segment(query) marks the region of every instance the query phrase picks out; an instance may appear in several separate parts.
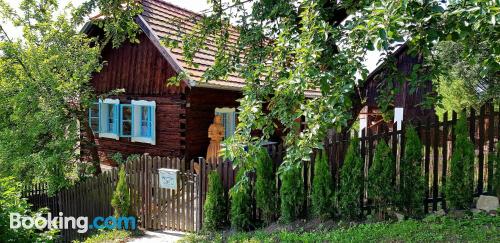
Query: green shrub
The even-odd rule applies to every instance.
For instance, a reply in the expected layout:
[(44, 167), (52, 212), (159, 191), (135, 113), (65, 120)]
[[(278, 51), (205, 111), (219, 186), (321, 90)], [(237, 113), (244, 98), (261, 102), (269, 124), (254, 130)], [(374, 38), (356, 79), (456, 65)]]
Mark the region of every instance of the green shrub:
[(315, 163), (314, 174), (312, 189), (312, 204), (313, 214), (318, 217), (322, 219), (326, 219), (333, 216), (335, 206), (334, 205), (334, 198), (333, 181), (331, 173), (329, 167), (328, 162), (328, 158), (326, 153), (323, 149), (323, 151), (319, 153)]
[(124, 216), (124, 217), (129, 215), (130, 205), (130, 194), (126, 179), (126, 172), (124, 166), (122, 166), (124, 165), (120, 166), (119, 177), (117, 185), (115, 191), (114, 191), (111, 203), (114, 209), (114, 213), (115, 217), (120, 217)]
[(304, 199), (304, 190), (302, 178), (301, 173), (301, 167), (297, 166), (292, 166), (288, 168), (284, 168), (280, 176), (281, 178), (282, 184), (280, 192), (281, 202), (280, 206), (281, 216), (281, 221), (285, 223), (291, 222), (298, 218), (300, 211), (301, 211)]
[(445, 195), (450, 208), (453, 209), (469, 209), (473, 201), (473, 190), (474, 168), (474, 146), (469, 138), (466, 115), (462, 113), (460, 118), (457, 122), (455, 129), (456, 137), (450, 165), (450, 175), (446, 185), (446, 191)]
[(494, 156), (492, 155), (494, 170), (495, 170), (494, 175), (493, 182), (493, 191), (496, 196), (500, 198), (500, 142), (498, 142), (496, 148), (496, 156)]
[(240, 230), (250, 230), (251, 224), (251, 217), (252, 213), (251, 208), (251, 188), (249, 179), (246, 175), (246, 172), (242, 169), (240, 169), (237, 174), (237, 184), (231, 188), (230, 194), (231, 198), (231, 208), (230, 212), (231, 220), (231, 225), (233, 229)]
[(10, 213), (19, 213), (21, 217), (28, 216), (35, 216), (35, 213), (32, 213), (29, 205), (25, 199), (21, 198), (21, 187), (20, 183), (17, 183), (13, 177), (6, 177), (4, 178), (0, 178), (0, 242), (52, 242), (55, 232), (54, 230), (39, 234), (33, 229), (23, 229), (25, 228), (13, 229), (10, 228)]
[(361, 208), (360, 201), (363, 185), (363, 161), (360, 156), (361, 154), (359, 150), (359, 141), (357, 137), (354, 137), (351, 141), (345, 158), (344, 163), (340, 170), (339, 202), (339, 210), (343, 218), (349, 220), (358, 218), (361, 214)]
[(369, 170), (368, 181), (368, 194), (370, 198), (372, 198), (377, 215), (376, 215), (378, 219), (385, 219), (388, 213), (389, 204), (393, 203), (393, 199), (396, 192), (394, 183), (395, 163), (389, 147), (383, 139), (378, 142), (374, 155), (373, 162)]
[(256, 190), (256, 205), (261, 211), (262, 218), (266, 224), (270, 223), (274, 220), (274, 216), (276, 213), (276, 188), (275, 175), (273, 169), (273, 162), (268, 153), (264, 148), (260, 152), (256, 162), (256, 180), (255, 184)]
[(226, 204), (223, 193), (223, 187), (221, 179), (219, 175), (216, 171), (211, 171), (208, 175), (208, 181), (207, 194), (204, 206), (204, 219), (203, 226), (204, 230), (208, 231), (212, 231), (216, 230), (221, 229), (224, 224), (226, 220)]
[(400, 166), (400, 188), (398, 198), (399, 209), (407, 216), (412, 217), (419, 217), (423, 216), (423, 202), (425, 195), (425, 181), (422, 172), (422, 144), (414, 127), (409, 126), (405, 135), (405, 153)]

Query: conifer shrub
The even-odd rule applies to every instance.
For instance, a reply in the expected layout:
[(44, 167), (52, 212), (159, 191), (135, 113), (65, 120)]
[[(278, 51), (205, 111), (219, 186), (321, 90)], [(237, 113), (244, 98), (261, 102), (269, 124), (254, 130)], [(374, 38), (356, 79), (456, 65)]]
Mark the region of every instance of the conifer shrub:
[(465, 113), (462, 113), (455, 127), (456, 138), (452, 152), (453, 152), (450, 164), (450, 175), (447, 181), (445, 197), (450, 208), (460, 210), (465, 209), (469, 209), (473, 201), (473, 190), (474, 168), (474, 146), (469, 138), (467, 125), (467, 121)]
[(492, 156), (493, 158), (493, 164), (495, 172), (494, 171), (493, 186), (493, 191), (496, 196), (500, 198), (500, 140), (497, 144), (496, 149), (496, 156)]
[(394, 197), (396, 192), (394, 183), (395, 163), (389, 147), (382, 138), (377, 145), (374, 154), (373, 163), (369, 169), (368, 182), (368, 195), (373, 201), (376, 212), (376, 217), (379, 219), (385, 219), (388, 213), (388, 210), (393, 202)]
[(409, 126), (405, 135), (405, 153), (400, 166), (400, 188), (398, 198), (398, 204), (399, 208), (406, 216), (416, 218), (423, 216), (423, 202), (425, 195), (425, 182), (424, 177), (422, 174), (422, 144), (414, 127)]
[(335, 206), (334, 205), (334, 198), (333, 181), (331, 173), (329, 168), (328, 161), (327, 153), (323, 150), (322, 152), (318, 153), (318, 157), (315, 164), (312, 191), (312, 209), (314, 216), (320, 217), (322, 219), (326, 219), (333, 216)]
[(289, 223), (297, 219), (300, 213), (303, 204), (304, 198), (304, 190), (302, 178), (301, 173), (301, 167), (293, 165), (288, 168), (284, 168), (280, 176), (282, 183), (280, 193), (281, 202), (280, 207), (281, 216), (280, 220), (285, 223)]
[(231, 224), (232, 228), (241, 231), (245, 231), (250, 230), (252, 224), (251, 219), (252, 212), (251, 209), (251, 194), (252, 194), (250, 182), (244, 170), (240, 169), (237, 174), (237, 184), (231, 188), (230, 194), (231, 200), (231, 207), (230, 212)]
[(259, 153), (256, 163), (256, 180), (255, 184), (256, 190), (256, 205), (260, 210), (263, 219), (266, 224), (270, 223), (274, 220), (274, 216), (276, 212), (276, 188), (275, 175), (273, 169), (273, 162), (267, 151), (263, 148)]
[(208, 175), (208, 181), (207, 194), (206, 199), (204, 205), (204, 214), (203, 229), (206, 231), (214, 231), (218, 230), (222, 228), (226, 220), (226, 204), (223, 193), (224, 193), (223, 187), (221, 179), (219, 175), (216, 171), (211, 171)]
[(348, 148), (344, 163), (340, 170), (339, 200), (339, 210), (342, 218), (349, 220), (357, 219), (361, 214), (361, 208), (360, 201), (363, 185), (363, 173), (362, 175), (363, 162), (359, 148), (359, 141), (357, 137), (353, 137)]
[(125, 217), (129, 215), (130, 207), (131, 203), (130, 202), (130, 194), (126, 179), (126, 172), (124, 167), (122, 164), (119, 171), (119, 176), (116, 188), (113, 194), (111, 204), (114, 210), (114, 217)]

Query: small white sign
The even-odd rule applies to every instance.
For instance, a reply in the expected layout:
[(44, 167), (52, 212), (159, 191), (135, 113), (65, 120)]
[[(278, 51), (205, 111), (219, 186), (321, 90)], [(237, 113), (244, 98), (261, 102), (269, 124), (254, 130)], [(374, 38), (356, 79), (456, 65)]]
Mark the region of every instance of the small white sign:
[(159, 180), (160, 188), (171, 189), (177, 190), (177, 177), (179, 170), (175, 169), (160, 168), (159, 170), (158, 168), (159, 176)]

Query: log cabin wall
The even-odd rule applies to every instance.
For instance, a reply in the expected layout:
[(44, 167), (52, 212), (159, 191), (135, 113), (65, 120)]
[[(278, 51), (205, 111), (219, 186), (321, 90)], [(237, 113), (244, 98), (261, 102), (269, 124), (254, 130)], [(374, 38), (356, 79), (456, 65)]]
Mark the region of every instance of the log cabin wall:
[(176, 75), (175, 71), (145, 35), (142, 34), (138, 36), (140, 43), (133, 44), (126, 42), (115, 50), (109, 45), (105, 47), (102, 54), (105, 64), (102, 71), (93, 76), (92, 83), (97, 94), (105, 94), (115, 89), (124, 89), (125, 93), (109, 98), (118, 98), (122, 104), (130, 103), (131, 100), (141, 100), (156, 101), (156, 145), (136, 142), (131, 142), (129, 138), (121, 138), (117, 140), (105, 138), (98, 139), (99, 153), (103, 158), (102, 162), (110, 162), (109, 159), (114, 153), (119, 152), (123, 154), (139, 154), (148, 153), (152, 155), (183, 157), (185, 150), (185, 107), (186, 101), (184, 92), (186, 88), (184, 85), (178, 86), (170, 86), (166, 84), (167, 79)]
[(215, 108), (228, 107), (238, 107), (239, 103), (237, 100), (242, 97), (241, 92), (224, 90), (202, 88), (194, 87), (189, 90), (187, 94), (187, 107), (186, 116), (187, 120), (186, 135), (186, 141), (187, 145), (186, 150), (186, 157), (189, 159), (206, 156), (206, 152), (210, 141), (208, 137), (208, 129), (213, 120), (215, 113)]

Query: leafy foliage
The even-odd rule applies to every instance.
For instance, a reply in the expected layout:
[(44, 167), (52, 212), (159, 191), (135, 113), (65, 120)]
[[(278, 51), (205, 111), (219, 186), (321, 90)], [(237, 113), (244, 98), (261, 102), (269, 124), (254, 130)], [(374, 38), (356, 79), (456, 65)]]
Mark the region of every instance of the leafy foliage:
[[(122, 12), (122, 7), (119, 2), (134, 2), (129, 0), (115, 1), (100, 1), (88, 0), (94, 4), (87, 4), (87, 11), (80, 11), (70, 8), (63, 11), (55, 1), (25, 0), (20, 1), (19, 10), (12, 9), (5, 1), (0, 0), (0, 19), (22, 30), (22, 38), (14, 38), (0, 23), (0, 138), (0, 175), (13, 175), (27, 184), (33, 181), (48, 183), (50, 194), (78, 180), (77, 171), (80, 160), (80, 145), (86, 145), (90, 148), (95, 148), (93, 136), (87, 121), (87, 108), (96, 98), (89, 83), (92, 74), (101, 70), (100, 51), (107, 42), (87, 36), (78, 30), (78, 25), (96, 8), (105, 13)], [(127, 33), (131, 34), (137, 27), (132, 17), (120, 16), (120, 26), (109, 27), (117, 19), (103, 18), (99, 24), (107, 31), (120, 29)], [(100, 174), (99, 159), (95, 149), (91, 159), (94, 174)], [(118, 44), (123, 40), (122, 32), (109, 33), (112, 42)], [(81, 130), (89, 137), (81, 142)], [(135, 14), (132, 10), (128, 14)]]
[(280, 220), (287, 223), (291, 222), (296, 219), (297, 219), (301, 211), (304, 199), (304, 191), (301, 173), (301, 167), (293, 167), (292, 169), (284, 171), (280, 175), (282, 183), (280, 190), (280, 194), (281, 204), (280, 208), (281, 216)]
[(276, 204), (276, 186), (275, 175), (273, 169), (273, 162), (267, 151), (263, 148), (256, 160), (256, 180), (255, 184), (256, 190), (255, 194), (256, 200), (256, 205), (261, 211), (263, 220), (268, 224), (272, 222), (277, 209)]
[(404, 212), (406, 216), (415, 217), (419, 217), (423, 215), (423, 201), (425, 197), (425, 181), (422, 172), (422, 144), (414, 127), (410, 126), (406, 129), (405, 140), (405, 153), (400, 166), (400, 185), (398, 199), (399, 208)]
[[(420, 55), (427, 63), (415, 67), (410, 75), (396, 76), (387, 87), (390, 91), (388, 97), (397, 92), (397, 82), (409, 81), (411, 94), (426, 80), (434, 80), (442, 74), (439, 67), (443, 61), (435, 58), (436, 45), (446, 40), (458, 43), (464, 48), (459, 58), (474, 62), (478, 49), (483, 49), (488, 54), (481, 62), (479, 74), (482, 78), (488, 76), (488, 70), (499, 70), (498, 58), (500, 51), (498, 47), (499, 33), (496, 29), (500, 10), (495, 2), (489, 0), (467, 1), (328, 1), (306, 0), (247, 1), (237, 0), (226, 6), (220, 1), (212, 1), (212, 12), (196, 23), (195, 31), (182, 37), (182, 46), (188, 63), (198, 50), (206, 48), (206, 39), (210, 37), (215, 39), (217, 49), (215, 65), (208, 69), (203, 78), (207, 80), (218, 80), (232, 73), (240, 73), (245, 80), (244, 96), (240, 102), (239, 122), (235, 136), (226, 144), (231, 157), (242, 158), (252, 158), (256, 154), (245, 152), (245, 147), (257, 147), (272, 136), (276, 127), (283, 127), (286, 133), (284, 142), (287, 149), (282, 170), (294, 169), (300, 161), (308, 160), (314, 148), (321, 148), (321, 143), (328, 128), (338, 128), (345, 125), (358, 114), (351, 114), (353, 106), (365, 103), (360, 91), (363, 87), (368, 72), (363, 64), (369, 50), (377, 50), (382, 53), (381, 62), (392, 64), (391, 55), (402, 42), (407, 42), (409, 55)], [(299, 126), (296, 120), (304, 116), (309, 124), (303, 131), (297, 133)], [(380, 107), (390, 107), (392, 100), (381, 101)], [(318, 90), (318, 96), (306, 98), (313, 90)], [(240, 163), (247, 163), (251, 159), (239, 159)], [(256, 130), (263, 131), (257, 136), (251, 132)], [(234, 30), (239, 31), (238, 35), (229, 34)], [(230, 20), (236, 22), (237, 26), (231, 26)], [(482, 48), (473, 48), (480, 42)]]
[(224, 193), (221, 179), (219, 175), (216, 171), (211, 171), (208, 175), (208, 181), (207, 194), (204, 206), (204, 212), (203, 229), (206, 231), (212, 231), (220, 229), (224, 224), (226, 220), (226, 204), (223, 193)]
[(335, 194), (333, 181), (330, 169), (328, 163), (328, 157), (324, 149), (323, 151), (318, 153), (318, 156), (315, 164), (314, 173), (312, 192), (312, 206), (314, 215), (324, 219), (331, 217), (334, 213), (335, 205), (334, 194)]
[(124, 167), (123, 164), (120, 168), (119, 174), (119, 178), (115, 191), (114, 191), (111, 203), (115, 211), (114, 210), (115, 217), (120, 217), (124, 216), (125, 217), (129, 215), (130, 205), (130, 194), (126, 179), (126, 172)]
[(395, 171), (395, 162), (390, 149), (386, 142), (382, 138), (377, 145), (374, 154), (373, 163), (369, 169), (368, 178), (368, 196), (373, 199), (373, 202), (379, 219), (383, 219), (387, 216), (389, 207), (394, 201), (394, 197), (396, 194), (394, 179)]
[(446, 185), (446, 199), (449, 204), (449, 207), (453, 209), (469, 209), (473, 201), (474, 165), (474, 146), (470, 140), (468, 132), (466, 114), (462, 113), (455, 126), (456, 139), (453, 148), (453, 152), (450, 164), (450, 175)]
[(53, 235), (55, 232), (51, 231), (43, 233), (36, 232), (36, 230), (19, 228), (20, 229), (10, 229), (10, 213), (18, 213), (22, 216), (33, 216), (37, 214), (31, 212), (30, 206), (25, 199), (21, 198), (20, 191), (21, 193), (21, 187), (19, 183), (17, 183), (14, 177), (0, 177), (0, 238), (4, 242), (50, 242), (54, 241)]
[(230, 215), (232, 228), (239, 230), (250, 230), (252, 225), (251, 218), (252, 213), (251, 208), (251, 197), (252, 193), (249, 179), (244, 170), (240, 169), (237, 174), (237, 178), (238, 183), (232, 188), (230, 192), (231, 200), (231, 208)]
[(361, 215), (360, 204), (360, 200), (364, 181), (363, 180), (363, 161), (360, 156), (361, 154), (359, 150), (359, 140), (357, 137), (353, 137), (348, 148), (344, 163), (340, 170), (339, 202), (339, 209), (341, 216), (345, 219), (356, 219)]

